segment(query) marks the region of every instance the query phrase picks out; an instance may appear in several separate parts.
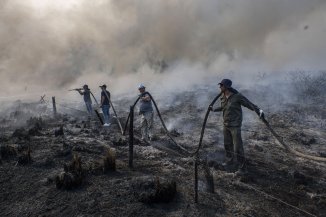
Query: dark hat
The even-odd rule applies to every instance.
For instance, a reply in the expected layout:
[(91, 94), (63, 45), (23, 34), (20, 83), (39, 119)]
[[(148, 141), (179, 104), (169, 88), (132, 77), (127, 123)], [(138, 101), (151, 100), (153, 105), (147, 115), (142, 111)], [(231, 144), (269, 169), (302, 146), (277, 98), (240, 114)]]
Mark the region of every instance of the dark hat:
[(232, 81), (229, 79), (224, 79), (218, 84), (221, 85), (222, 85), (226, 87), (226, 88), (230, 88), (232, 85)]
[(89, 89), (87, 84), (83, 85), (83, 88), (85, 89)]
[(105, 88), (108, 87), (104, 84), (102, 86), (98, 86), (100, 87), (103, 88), (101, 87)]

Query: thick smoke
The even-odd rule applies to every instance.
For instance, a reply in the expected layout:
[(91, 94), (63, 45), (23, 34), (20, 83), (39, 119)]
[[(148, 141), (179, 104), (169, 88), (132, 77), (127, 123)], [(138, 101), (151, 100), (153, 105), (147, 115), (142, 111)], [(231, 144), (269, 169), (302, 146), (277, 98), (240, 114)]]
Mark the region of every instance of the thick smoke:
[(0, 0), (0, 66), (1, 92), (8, 95), (28, 91), (40, 91), (65, 89), (86, 83), (95, 88), (102, 83), (110, 84), (111, 90), (122, 93), (133, 92), (137, 83), (143, 82), (150, 87), (170, 89), (189, 88), (194, 84), (216, 83), (224, 73), (235, 72), (229, 76), (243, 82), (245, 77), (250, 81), (255, 74), (262, 71), (267, 72), (283, 71), (296, 69), (311, 70), (325, 69), (326, 44), (324, 40), (326, 36), (326, 2), (322, 0), (189, 0), (138, 0), (100, 1), (74, 0), (58, 1), (54, 3), (49, 0)]

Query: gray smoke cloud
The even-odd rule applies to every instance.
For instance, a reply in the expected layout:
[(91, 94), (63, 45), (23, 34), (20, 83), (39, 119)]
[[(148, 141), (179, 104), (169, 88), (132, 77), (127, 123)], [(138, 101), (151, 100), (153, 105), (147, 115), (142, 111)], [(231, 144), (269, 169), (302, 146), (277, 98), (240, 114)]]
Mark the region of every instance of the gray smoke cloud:
[[(120, 93), (133, 92), (137, 83), (143, 82), (152, 88), (164, 88), (176, 90), (190, 87), (194, 84), (212, 83), (212, 77), (217, 80), (222, 73), (235, 72), (229, 76), (243, 82), (244, 78), (251, 80), (255, 73), (262, 71), (272, 72), (296, 69), (311, 70), (326, 69), (326, 43), (324, 43), (326, 36), (326, 2), (322, 0), (189, 0), (134, 0), (104, 1), (70, 0), (53, 3), (48, 0), (0, 0), (0, 65), (1, 93), (8, 94), (31, 90), (38, 91), (63, 89), (87, 83), (94, 88), (103, 83), (107, 83), (115, 91)], [(65, 2), (72, 2), (69, 7), (59, 6)], [(42, 3), (42, 7), (35, 6)]]

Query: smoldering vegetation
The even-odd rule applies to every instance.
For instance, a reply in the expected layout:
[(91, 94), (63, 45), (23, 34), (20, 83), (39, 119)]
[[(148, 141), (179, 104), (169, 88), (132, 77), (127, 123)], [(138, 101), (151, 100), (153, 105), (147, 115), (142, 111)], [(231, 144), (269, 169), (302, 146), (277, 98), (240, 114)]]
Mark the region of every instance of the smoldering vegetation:
[[(145, 143), (140, 140), (140, 121), (137, 114), (135, 118), (134, 145), (134, 169), (128, 167), (128, 157), (129, 147), (128, 136), (122, 136), (114, 117), (110, 128), (103, 128), (95, 116), (89, 122), (83, 111), (84, 107), (73, 109), (58, 108), (55, 119), (50, 105), (43, 111), (42, 104), (31, 107), (25, 102), (23, 107), (15, 106), (3, 111), (3, 119), (9, 120), (1, 127), (0, 142), (0, 182), (3, 190), (0, 194), (1, 216), (36, 215), (61, 216), (74, 215), (151, 216), (280, 216), (303, 216), (303, 212), (278, 201), (280, 200), (317, 216), (322, 216), (326, 214), (325, 202), (326, 176), (324, 163), (320, 163), (293, 156), (280, 146), (256, 115), (252, 112), (244, 108), (243, 138), (247, 157), (248, 173), (242, 176), (234, 176), (232, 169), (223, 167), (224, 153), (221, 114), (211, 113), (207, 123), (202, 147), (199, 157), (204, 164), (200, 164), (198, 185), (199, 193), (198, 204), (194, 204), (194, 159), (184, 154), (167, 136), (155, 114), (155, 141)], [(313, 74), (306, 72), (308, 77), (294, 77), (289, 73), (290, 80), (275, 82), (278, 88), (265, 82), (272, 78), (268, 76), (258, 76), (257, 87), (251, 88), (234, 84), (237, 89), (265, 110), (266, 117), (274, 129), (289, 145), (302, 152), (321, 157), (326, 157), (325, 112), (325, 102), (321, 97), (323, 72)], [(191, 151), (196, 149), (204, 115), (208, 105), (217, 93), (217, 89), (199, 86), (195, 89), (174, 94), (167, 99), (161, 95), (151, 92), (172, 135), (179, 145)], [(133, 103), (133, 99), (123, 99), (113, 98), (114, 104), (123, 124), (129, 111), (125, 106)], [(20, 113), (20, 108), (25, 111), (25, 116), (12, 116), (13, 111)], [(309, 92), (306, 85), (297, 85), (303, 80), (308, 84)], [(309, 98), (310, 104), (303, 103), (305, 98)], [(15, 120), (22, 118), (25, 122)], [(73, 107), (72, 103), (66, 106)], [(273, 199), (266, 194), (278, 199)]]
[[(248, 173), (243, 176), (235, 176), (233, 170), (222, 165), (224, 155), (221, 113), (211, 113), (207, 123), (202, 148), (199, 154), (200, 161), (198, 187), (199, 193), (198, 203), (194, 204), (194, 159), (188, 156), (170, 140), (155, 114), (155, 140), (145, 144), (140, 139), (140, 122), (136, 111), (134, 138), (134, 168), (128, 168), (129, 152), (128, 136), (122, 136), (114, 117), (110, 128), (103, 128), (95, 116), (88, 120), (84, 105), (76, 92), (66, 92), (87, 83), (98, 97), (98, 85), (106, 83), (112, 94), (112, 99), (122, 123), (126, 121), (130, 107), (137, 97), (137, 83), (144, 83), (155, 99), (172, 137), (181, 146), (191, 152), (197, 148), (202, 122), (208, 105), (219, 92), (217, 83), (223, 78), (231, 78), (235, 88), (264, 110), (268, 121), (285, 142), (296, 150), (316, 156), (326, 157), (325, 82), (325, 35), (324, 15), (326, 4), (323, 0), (272, 0), (265, 1), (257, 0), (150, 1), (146, 0), (93, 1), (79, 0), (36, 1), (1, 0), (0, 5), (0, 77), (1, 81), (0, 134), (0, 216), (240, 216), (281, 216), (326, 215), (326, 181), (325, 164), (293, 156), (280, 146), (254, 112), (244, 109), (243, 135)], [(53, 114), (50, 96), (56, 96), (57, 114)], [(41, 95), (46, 95), (45, 101), (39, 100)]]

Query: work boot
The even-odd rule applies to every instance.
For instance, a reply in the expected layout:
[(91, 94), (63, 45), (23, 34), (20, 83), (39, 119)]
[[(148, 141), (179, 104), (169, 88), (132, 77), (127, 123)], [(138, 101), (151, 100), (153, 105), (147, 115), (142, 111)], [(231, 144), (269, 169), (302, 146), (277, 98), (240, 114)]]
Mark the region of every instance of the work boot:
[(244, 176), (248, 174), (248, 173), (247, 169), (243, 168), (238, 169), (235, 173), (235, 176)]
[(236, 176), (243, 176), (247, 174), (248, 172), (246, 165), (242, 165), (241, 167), (238, 167), (237, 171), (235, 173)]
[(142, 137), (141, 138), (141, 142), (146, 143), (148, 143), (148, 138)]
[(149, 135), (149, 140), (152, 141), (156, 141), (157, 139), (158, 138), (153, 135), (151, 135), (150, 137)]
[(225, 167), (229, 167), (233, 165), (233, 159), (229, 160), (227, 160), (222, 163), (222, 166)]

